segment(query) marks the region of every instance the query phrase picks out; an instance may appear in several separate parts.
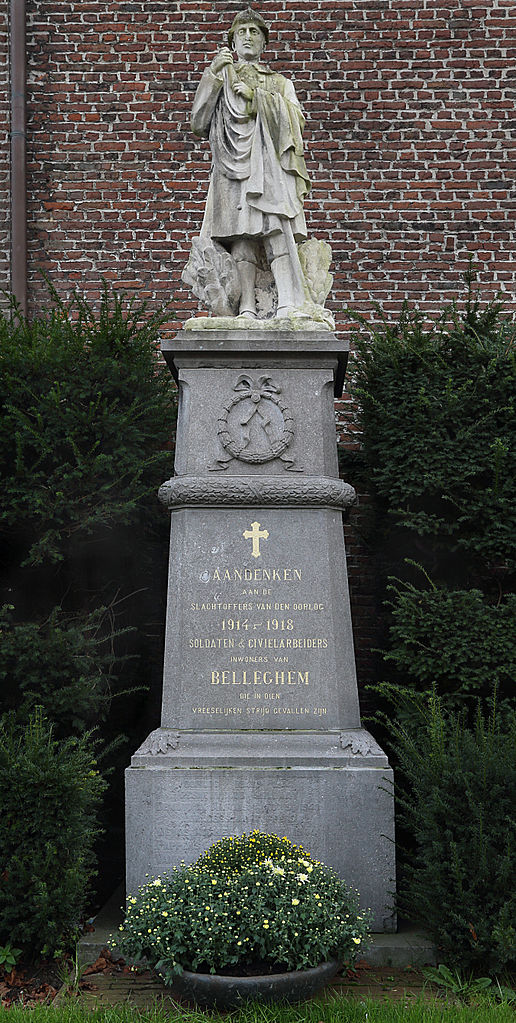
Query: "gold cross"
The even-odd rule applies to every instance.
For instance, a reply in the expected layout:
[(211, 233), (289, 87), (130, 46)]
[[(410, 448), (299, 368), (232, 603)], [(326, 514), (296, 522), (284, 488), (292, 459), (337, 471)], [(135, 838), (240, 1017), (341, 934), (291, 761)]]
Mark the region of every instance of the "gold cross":
[(260, 539), (268, 539), (270, 533), (266, 530), (260, 530), (260, 522), (254, 521), (251, 525), (251, 530), (244, 531), (242, 535), (246, 540), (251, 538), (253, 545), (252, 556), (256, 558), (260, 557), (260, 549), (259, 547)]

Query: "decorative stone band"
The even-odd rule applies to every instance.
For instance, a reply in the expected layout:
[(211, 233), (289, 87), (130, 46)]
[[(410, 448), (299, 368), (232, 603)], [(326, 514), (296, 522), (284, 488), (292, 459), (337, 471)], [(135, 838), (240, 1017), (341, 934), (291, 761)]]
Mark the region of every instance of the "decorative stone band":
[(257, 505), (318, 507), (327, 506), (343, 508), (351, 506), (357, 497), (352, 486), (339, 479), (320, 476), (289, 477), (257, 475), (253, 476), (212, 477), (184, 476), (173, 477), (159, 488), (159, 499), (167, 508), (172, 509), (182, 506), (253, 506)]
[(236, 731), (220, 729), (178, 730), (174, 728), (156, 728), (133, 755), (132, 767), (165, 767), (169, 766), (199, 769), (214, 767), (243, 767), (275, 769), (297, 767), (351, 766), (355, 769), (389, 769), (387, 757), (370, 734), (363, 729), (312, 731), (273, 729)]

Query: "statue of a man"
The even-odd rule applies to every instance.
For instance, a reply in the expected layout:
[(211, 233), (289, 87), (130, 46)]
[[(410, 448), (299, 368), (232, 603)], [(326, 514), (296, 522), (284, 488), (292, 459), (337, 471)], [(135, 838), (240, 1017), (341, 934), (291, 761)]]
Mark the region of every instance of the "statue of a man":
[[(248, 9), (236, 15), (228, 34), (229, 47), (222, 47), (203, 75), (195, 96), (192, 115), (192, 131), (200, 137), (209, 137), (213, 160), (212, 172), (200, 240), (220, 243), (236, 262), (240, 286), (239, 315), (256, 318), (255, 285), (259, 248), (263, 245), (278, 291), (278, 318), (301, 311), (307, 294), (296, 244), (308, 238), (302, 201), (310, 186), (303, 155), (302, 134), (304, 119), (292, 82), (259, 61), (269, 38), (268, 26), (257, 12)], [(234, 62), (231, 46), (236, 50), (238, 61)]]

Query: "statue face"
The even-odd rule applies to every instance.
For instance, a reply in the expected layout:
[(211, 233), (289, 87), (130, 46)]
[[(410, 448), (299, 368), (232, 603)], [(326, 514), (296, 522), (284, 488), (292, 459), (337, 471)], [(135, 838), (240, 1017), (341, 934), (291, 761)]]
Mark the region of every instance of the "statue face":
[(233, 42), (239, 59), (242, 60), (252, 61), (259, 58), (265, 46), (265, 38), (259, 27), (253, 21), (239, 25), (234, 34)]

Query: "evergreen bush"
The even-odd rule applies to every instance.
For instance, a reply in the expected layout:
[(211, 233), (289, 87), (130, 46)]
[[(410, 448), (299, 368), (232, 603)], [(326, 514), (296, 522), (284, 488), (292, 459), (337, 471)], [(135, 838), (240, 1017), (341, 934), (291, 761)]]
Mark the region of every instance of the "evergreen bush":
[[(66, 305), (52, 292), (49, 310), (31, 322), (18, 316), (0, 318), (0, 603), (5, 605), (1, 620), (3, 648), (0, 658), (0, 712), (16, 707), (19, 721), (38, 703), (53, 720), (61, 735), (106, 719), (123, 657), (144, 655), (146, 664), (153, 665), (145, 630), (149, 615), (159, 605), (158, 594), (147, 595), (162, 578), (156, 563), (166, 563), (164, 547), (167, 522), (157, 502), (156, 490), (172, 470), (170, 444), (175, 423), (176, 399), (172, 377), (157, 355), (157, 332), (166, 315), (148, 315), (146, 306), (103, 289), (97, 314), (77, 295)], [(148, 672), (138, 677), (135, 666), (124, 664), (124, 689), (148, 682)]]
[(106, 719), (116, 678), (112, 671), (117, 662), (104, 622), (106, 609), (100, 608), (88, 615), (72, 618), (55, 609), (44, 622), (16, 622), (12, 605), (4, 605), (0, 610), (0, 709), (6, 712), (13, 712), (20, 723), (26, 722), (37, 705), (41, 707), (46, 717), (55, 722), (56, 733), (63, 736), (81, 732)]
[(142, 500), (161, 483), (170, 463), (169, 444), (172, 432), (175, 398), (170, 372), (156, 357), (156, 334), (164, 315), (147, 316), (145, 303), (139, 305), (104, 289), (98, 316), (78, 295), (66, 306), (56, 296), (48, 314), (30, 321), (0, 317), (0, 477), (2, 484), (0, 527), (25, 564), (57, 563), (69, 556), (71, 544), (94, 539), (97, 531), (134, 521)]
[[(513, 686), (516, 652), (514, 631), (516, 500), (516, 395), (515, 326), (497, 301), (484, 306), (475, 292), (473, 265), (466, 276), (467, 292), (463, 309), (455, 302), (433, 323), (406, 306), (394, 325), (378, 310), (380, 322), (369, 324), (361, 316), (362, 331), (355, 341), (354, 385), (363, 444), (362, 471), (368, 477), (376, 511), (375, 538), (380, 578), (390, 576), (385, 607), (381, 684), (374, 687), (381, 706), (390, 710), (379, 717), (395, 764), (398, 836), (403, 835), (406, 847), (399, 843), (398, 908), (429, 928), (445, 960), (462, 968), (495, 972), (516, 961), (514, 879), (516, 864), (514, 793), (516, 778), (516, 719)], [(502, 713), (485, 721), (497, 693)]]
[(516, 675), (516, 594), (507, 594), (502, 601), (492, 603), (478, 590), (452, 590), (430, 584), (426, 590), (402, 580), (391, 580), (390, 587), (392, 614), (390, 629), (390, 647), (384, 658), (386, 664), (395, 664), (398, 678), (411, 688), (430, 692), (435, 685), (450, 709), (458, 710), (467, 706), (473, 713), (480, 698), (486, 707), (491, 701), (495, 687), (498, 694), (500, 709), (510, 706), (514, 698), (514, 679)]
[(471, 576), (473, 570), (483, 578), (490, 572), (515, 572), (514, 536), (516, 531), (516, 448), (514, 444), (516, 401), (515, 323), (504, 315), (497, 301), (483, 308), (473, 289), (473, 270), (467, 276), (468, 291), (463, 312), (452, 304), (435, 322), (426, 323), (422, 314), (405, 306), (399, 321), (392, 326), (379, 310), (380, 322), (375, 325), (358, 316), (364, 329), (355, 339), (354, 389), (359, 402), (359, 421), (372, 482), (383, 509), (387, 511), (392, 525), (410, 532), (416, 558), (426, 549), (420, 539), (431, 539), (429, 559), (430, 568), (440, 551), (445, 560), (444, 569)]
[(23, 731), (8, 722), (0, 726), (0, 915), (0, 943), (18, 944), (26, 955), (51, 954), (77, 937), (81, 916), (94, 872), (93, 844), (98, 831), (96, 820), (98, 807), (106, 785), (97, 770), (91, 734), (59, 742), (53, 737), (51, 728), (38, 708)]
[(465, 727), (462, 716), (444, 713), (440, 699), (434, 695), (425, 703), (419, 702), (417, 712), (412, 708), (409, 728), (392, 721), (389, 727), (399, 762), (397, 790), (402, 822), (415, 838), (415, 849), (408, 862), (398, 895), (399, 908), (417, 921), (424, 921), (446, 961), (476, 971), (497, 972), (516, 964), (516, 896), (513, 882), (516, 875), (516, 822), (514, 814), (514, 793), (516, 789), (516, 716), (509, 716), (501, 727), (493, 714), (487, 723), (479, 712), (474, 728)]
[[(171, 314), (150, 314), (145, 304), (104, 289), (95, 311), (78, 294), (64, 304), (52, 289), (47, 310), (29, 322), (12, 309), (10, 317), (0, 315), (0, 607), (4, 606), (0, 620), (0, 716), (13, 712), (20, 727), (39, 704), (54, 727), (53, 736), (79, 735), (98, 722), (113, 772), (110, 790), (101, 812), (110, 831), (105, 846), (101, 897), (108, 894), (121, 879), (123, 859), (123, 797), (121, 781), (129, 747), (135, 748), (148, 731), (160, 697), (167, 556), (168, 521), (156, 498), (159, 485), (172, 474), (172, 450), (176, 409), (176, 386), (157, 352), (159, 327)], [(27, 855), (39, 856), (37, 831), (27, 838)], [(112, 698), (123, 692), (125, 699), (112, 707)], [(125, 747), (116, 739), (125, 732), (128, 737)], [(20, 922), (28, 905), (20, 902)]]
[(516, 507), (516, 393), (515, 324), (496, 301), (483, 306), (474, 289), (473, 265), (466, 275), (467, 293), (462, 309), (456, 301), (432, 322), (406, 305), (398, 322), (393, 324), (378, 310), (379, 320), (371, 324), (358, 315), (363, 330), (356, 336), (353, 384), (363, 445), (363, 471), (368, 477), (376, 511), (375, 528), (371, 531), (376, 547), (380, 592), (390, 575), (390, 594), (378, 633), (384, 656), (378, 672), (382, 678), (428, 692), (434, 684), (451, 709), (467, 706), (474, 715), (476, 697), (489, 702), (496, 688), (501, 702), (512, 702), (516, 642), (511, 624), (514, 614)]

